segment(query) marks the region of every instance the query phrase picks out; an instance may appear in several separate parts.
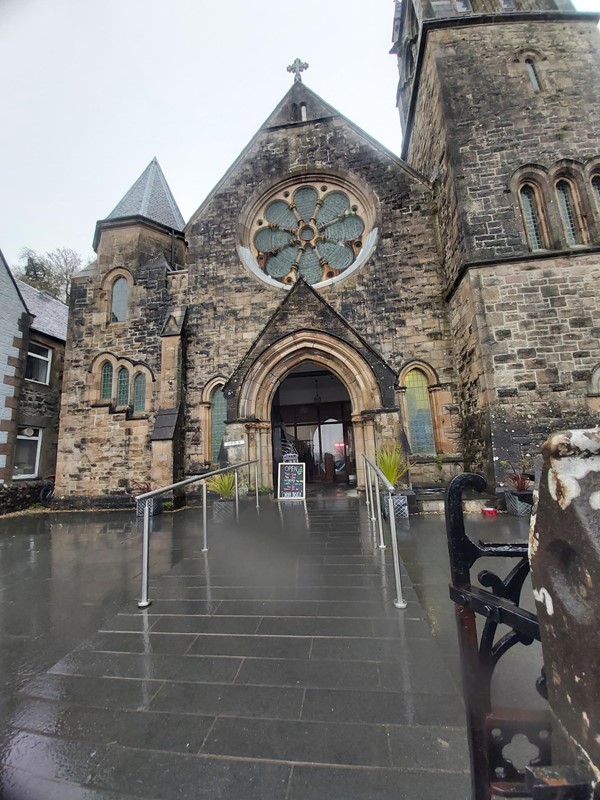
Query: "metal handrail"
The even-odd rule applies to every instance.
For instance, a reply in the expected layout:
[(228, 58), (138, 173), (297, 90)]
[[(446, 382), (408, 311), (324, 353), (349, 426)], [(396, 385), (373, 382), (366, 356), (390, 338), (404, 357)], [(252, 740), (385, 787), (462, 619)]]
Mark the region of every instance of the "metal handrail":
[[(203, 545), (202, 552), (208, 552), (207, 539), (207, 494), (206, 479), (219, 474), (233, 471), (235, 476), (235, 498), (236, 520), (239, 515), (239, 498), (238, 469), (255, 464), (255, 482), (256, 508), (259, 508), (258, 460), (251, 460), (232, 465), (205, 473), (187, 478), (173, 484), (135, 496), (135, 501), (146, 501), (177, 488), (196, 482), (201, 482), (203, 490)], [(137, 604), (140, 609), (147, 608), (152, 602), (148, 597), (149, 567), (150, 504), (146, 502), (144, 506), (143, 525), (142, 570), (141, 598)]]
[[(402, 609), (407, 608), (407, 602), (403, 597), (400, 573), (398, 548), (396, 532), (395, 514), (392, 497), (395, 492), (395, 488), (378, 467), (369, 457), (363, 454), (366, 474), (366, 501), (371, 513), (371, 520), (378, 522), (380, 545), (381, 550), (386, 548), (383, 536), (383, 529), (380, 494), (377, 485), (377, 480), (381, 481), (388, 494), (388, 514), (390, 526), (390, 534), (392, 542), (393, 561), (397, 596), (393, 602), (396, 607)], [(377, 517), (374, 516), (374, 504), (373, 495), (375, 491), (377, 510)], [(373, 473), (376, 477), (375, 490), (373, 486)]]

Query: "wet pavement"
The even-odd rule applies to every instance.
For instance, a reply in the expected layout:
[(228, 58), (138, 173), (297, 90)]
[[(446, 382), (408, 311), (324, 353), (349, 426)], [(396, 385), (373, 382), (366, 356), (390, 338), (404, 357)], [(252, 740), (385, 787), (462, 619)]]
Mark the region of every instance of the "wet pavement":
[[(242, 506), (239, 525), (229, 522), (209, 527), (209, 553), (201, 553), (200, 511), (191, 509), (155, 518), (151, 550), (151, 606), (142, 612), (136, 608), (142, 540), (133, 513), (53, 514), (0, 520), (0, 663), (2, 667), (0, 747), (2, 800), (89, 800), (198, 798), (298, 800), (394, 798), (463, 800), (468, 797), (468, 762), (452, 609), (447, 594), (448, 569), (443, 520), (438, 517), (413, 518), (398, 529), (407, 609), (395, 609), (391, 548), (379, 550), (362, 503), (345, 496), (311, 498), (307, 504), (262, 502), (259, 516), (250, 503)], [(487, 539), (515, 533), (503, 520), (484, 532)]]

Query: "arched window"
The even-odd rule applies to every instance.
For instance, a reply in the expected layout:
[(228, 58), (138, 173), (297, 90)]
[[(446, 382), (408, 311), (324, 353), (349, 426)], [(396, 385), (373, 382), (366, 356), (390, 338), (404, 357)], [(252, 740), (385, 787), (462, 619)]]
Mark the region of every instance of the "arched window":
[(433, 424), (427, 376), (420, 369), (412, 369), (405, 375), (407, 421), (408, 433), (411, 449), (414, 454), (427, 455), (436, 453)]
[(113, 372), (113, 368), (111, 362), (105, 362), (101, 371), (101, 378), (100, 399), (103, 401), (110, 401), (112, 398)]
[(226, 402), (222, 386), (215, 389), (212, 395), (211, 402), (211, 463), (218, 463), (220, 459), (220, 453), (225, 429), (226, 415)]
[(533, 59), (529, 57), (524, 60), (525, 68), (530, 81), (535, 92), (540, 91), (541, 88)]
[(600, 175), (594, 175), (591, 182), (592, 186), (593, 194), (597, 205), (600, 210)]
[(112, 286), (111, 301), (111, 311), (110, 322), (122, 322), (126, 320), (127, 316), (128, 288), (128, 281), (124, 278), (119, 276)]
[(301, 103), (300, 106), (300, 113), (301, 121), (307, 121), (307, 108), (306, 103)]
[(519, 193), (526, 233), (529, 245), (532, 250), (539, 250), (544, 248), (544, 243), (542, 234), (541, 217), (535, 189), (529, 184), (524, 184), (520, 189)]
[(129, 404), (129, 374), (127, 368), (121, 367), (117, 374), (117, 406), (125, 406)]
[(292, 103), (291, 106), (291, 120), (294, 122), (299, 121), (299, 115), (298, 104), (296, 103)]
[(555, 189), (566, 242), (570, 246), (578, 244), (580, 240), (576, 218), (576, 214), (572, 190), (571, 186), (568, 181), (561, 179), (556, 184)]
[(133, 409), (134, 413), (142, 413), (145, 411), (146, 395), (146, 378), (142, 373), (138, 373), (135, 377), (134, 382), (134, 390)]

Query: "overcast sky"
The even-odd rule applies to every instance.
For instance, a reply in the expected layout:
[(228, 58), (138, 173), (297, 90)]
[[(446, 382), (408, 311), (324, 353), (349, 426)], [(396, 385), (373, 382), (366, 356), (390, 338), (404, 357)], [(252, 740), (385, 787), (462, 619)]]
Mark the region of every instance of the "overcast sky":
[[(285, 67), (298, 57), (311, 64), (303, 79), (316, 93), (397, 154), (402, 140), (395, 103), (397, 72), (395, 58), (390, 55), (393, 0), (264, 0), (260, 3), (233, 0), (0, 0), (0, 247), (10, 265), (16, 264), (22, 247), (31, 247), (42, 252), (68, 246), (90, 257), (95, 223), (111, 211), (153, 157), (157, 157), (186, 221), (292, 84)], [(577, 0), (579, 9), (600, 11), (600, 0)]]

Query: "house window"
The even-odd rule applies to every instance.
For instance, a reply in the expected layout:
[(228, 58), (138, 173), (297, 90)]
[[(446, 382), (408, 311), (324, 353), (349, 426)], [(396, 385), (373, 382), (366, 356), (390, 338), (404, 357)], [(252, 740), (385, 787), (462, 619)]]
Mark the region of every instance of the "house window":
[(119, 369), (117, 376), (117, 406), (125, 406), (129, 404), (129, 373), (125, 367)]
[(426, 375), (419, 369), (411, 369), (406, 375), (405, 379), (406, 393), (406, 403), (408, 432), (412, 453), (426, 455), (436, 453), (428, 383)]
[(146, 379), (144, 375), (139, 373), (135, 376), (134, 383), (134, 400), (133, 407), (134, 413), (142, 413), (145, 411), (146, 393)]
[(570, 247), (579, 243), (579, 238), (576, 224), (575, 211), (572, 192), (570, 184), (565, 180), (559, 180), (556, 185), (556, 194), (566, 242)]
[(527, 57), (524, 62), (526, 71), (534, 91), (540, 91), (541, 88), (533, 59)]
[(592, 177), (592, 188), (595, 200), (598, 207), (600, 209), (600, 175), (596, 175)]
[(544, 246), (542, 237), (540, 215), (535, 191), (531, 185), (527, 184), (520, 189), (520, 194), (521, 204), (526, 233), (529, 245), (532, 250), (536, 250), (543, 249)]
[(18, 428), (15, 452), (14, 468), (13, 477), (18, 478), (35, 478), (38, 474), (41, 445), (42, 433), (39, 428), (27, 427)]
[(50, 376), (51, 353), (51, 349), (31, 342), (29, 346), (26, 365), (25, 378), (31, 380), (41, 383), (48, 384)]
[(111, 302), (111, 314), (110, 318), (111, 322), (122, 322), (126, 320), (127, 316), (128, 288), (128, 283), (125, 278), (121, 277), (114, 282), (112, 289)]
[(102, 368), (101, 377), (101, 384), (100, 399), (103, 401), (110, 401), (112, 397), (113, 369), (111, 362), (105, 362)]
[(226, 414), (226, 402), (222, 387), (217, 387), (213, 393), (211, 401), (211, 463), (219, 463), (222, 444), (225, 430)]

